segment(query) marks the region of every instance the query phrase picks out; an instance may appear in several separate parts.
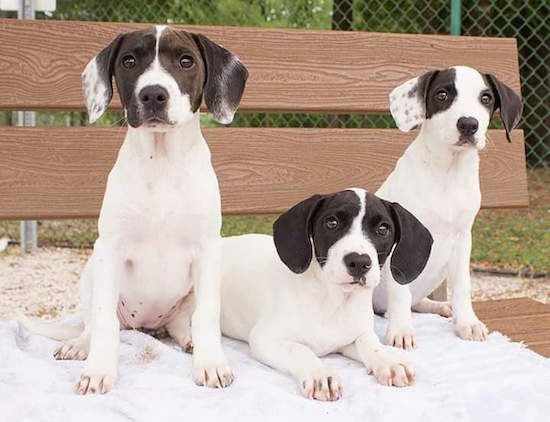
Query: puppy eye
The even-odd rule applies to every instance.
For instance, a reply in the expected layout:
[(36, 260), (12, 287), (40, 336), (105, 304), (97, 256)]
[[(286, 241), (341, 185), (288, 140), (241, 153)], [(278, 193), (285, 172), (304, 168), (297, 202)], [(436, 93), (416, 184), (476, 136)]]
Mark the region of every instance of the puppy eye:
[(328, 217), (325, 221), (325, 225), (327, 229), (332, 230), (336, 229), (337, 228), (339, 223), (336, 217), (332, 216), (330, 217)]
[(390, 233), (390, 229), (388, 225), (386, 224), (380, 224), (382, 225), (378, 226), (376, 230), (375, 230), (377, 235), (384, 237), (388, 235)]
[(184, 55), (180, 58), (180, 62), (179, 62), (181, 67), (186, 69), (191, 67), (194, 63), (194, 59), (190, 56), (188, 55)]
[(447, 92), (445, 90), (441, 90), (437, 92), (435, 96), (435, 99), (440, 102), (444, 102), (447, 100), (448, 96)]
[(133, 68), (136, 64), (136, 60), (134, 56), (130, 55), (127, 55), (122, 58), (122, 65), (124, 68), (129, 69)]
[(493, 99), (492, 95), (488, 93), (482, 93), (480, 99), (481, 103), (485, 105), (489, 105), (492, 103)]

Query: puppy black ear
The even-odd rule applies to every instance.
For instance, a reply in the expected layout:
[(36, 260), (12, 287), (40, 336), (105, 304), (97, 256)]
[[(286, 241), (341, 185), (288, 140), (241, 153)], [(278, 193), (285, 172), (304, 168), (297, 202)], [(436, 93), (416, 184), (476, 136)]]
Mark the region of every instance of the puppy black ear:
[(429, 231), (414, 215), (397, 203), (384, 201), (390, 210), (396, 231), (395, 236), (395, 247), (392, 254), (390, 266), (393, 278), (400, 284), (407, 284), (415, 280), (420, 274), (424, 268), (430, 255), (433, 239)]
[(84, 93), (90, 123), (94, 123), (105, 111), (113, 96), (112, 80), (114, 61), (117, 55), (120, 44), (125, 34), (119, 34), (111, 43), (97, 54), (87, 65), (82, 74), (82, 86)]
[(206, 106), (216, 120), (221, 123), (228, 124), (233, 120), (234, 114), (239, 104), (243, 94), (248, 75), (248, 71), (244, 65), (237, 57), (221, 46), (213, 42), (205, 36), (201, 34), (192, 34), (201, 52), (206, 68), (206, 80), (204, 88), (204, 95)]
[(394, 89), (390, 94), (390, 111), (398, 128), (402, 131), (407, 132), (421, 125), (426, 117), (426, 101), (426, 97), (431, 83), (439, 71), (435, 70), (409, 80)]
[(323, 195), (314, 195), (309, 198), (297, 204), (281, 215), (273, 224), (273, 236), (276, 249), (280, 258), (287, 267), (292, 271), (299, 274), (304, 272), (309, 266), (313, 257), (311, 238), (311, 223), (312, 217), (323, 199)]
[(490, 86), (495, 99), (495, 106), (493, 110), (500, 109), (501, 119), (506, 132), (507, 141), (511, 142), (510, 133), (520, 120), (522, 113), (523, 107), (521, 99), (514, 91), (491, 74), (486, 74), (484, 75)]

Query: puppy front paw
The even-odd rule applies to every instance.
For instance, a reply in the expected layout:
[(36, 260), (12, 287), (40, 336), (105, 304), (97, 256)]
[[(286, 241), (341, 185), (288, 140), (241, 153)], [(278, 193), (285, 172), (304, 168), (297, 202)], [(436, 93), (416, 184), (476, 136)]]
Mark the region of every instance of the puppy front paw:
[(457, 336), (464, 340), (473, 341), (485, 341), (488, 334), (488, 330), (485, 324), (477, 319), (470, 321), (455, 321), (454, 326), (454, 330)]
[(213, 388), (224, 388), (230, 386), (234, 380), (234, 376), (231, 369), (223, 356), (216, 359), (212, 359), (198, 358), (195, 353), (193, 361), (193, 377), (196, 384), (200, 386), (205, 386)]
[(338, 400), (342, 396), (343, 390), (339, 377), (327, 368), (321, 368), (314, 371), (306, 377), (300, 382), (301, 393), (307, 398), (323, 401), (333, 401)]
[(371, 369), (371, 373), (375, 376), (378, 382), (383, 385), (389, 386), (404, 387), (413, 384), (415, 380), (415, 372), (411, 365), (411, 364), (398, 361), (390, 358), (380, 363), (375, 367)]
[(397, 324), (390, 322), (387, 329), (386, 336), (386, 344), (398, 348), (408, 350), (413, 350), (416, 346), (416, 342), (415, 335), (412, 323)]
[(110, 391), (114, 385), (116, 377), (116, 369), (112, 368), (103, 368), (95, 367), (92, 365), (85, 365), (85, 366), (77, 381), (75, 392), (80, 395), (93, 394), (97, 393), (100, 394), (104, 394)]

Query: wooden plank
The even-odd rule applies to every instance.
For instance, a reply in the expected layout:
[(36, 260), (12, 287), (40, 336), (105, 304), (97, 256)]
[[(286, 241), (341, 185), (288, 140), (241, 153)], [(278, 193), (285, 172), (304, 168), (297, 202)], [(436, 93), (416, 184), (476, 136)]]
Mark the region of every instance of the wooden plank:
[[(226, 214), (254, 214), (277, 213), (314, 193), (337, 191), (352, 186), (363, 186), (372, 191), (376, 190), (392, 169), (410, 141), (411, 136), (392, 129), (288, 129), (266, 128), (212, 128), (204, 131), (212, 150), (214, 165), (220, 181), (223, 209)], [(0, 133), (0, 219), (63, 218), (97, 216), (102, 198), (106, 176), (114, 161), (125, 132), (125, 128), (80, 128), (46, 127), (28, 128), (2, 127)], [(505, 141), (503, 130), (490, 131), (490, 142), (481, 160), (483, 206), (488, 207), (511, 207), (526, 206), (528, 199), (527, 194), (522, 131), (514, 131), (512, 144)]]
[[(180, 26), (176, 28), (204, 33), (237, 54), (246, 64), (250, 71), (250, 76), (240, 109), (246, 111), (371, 112), (388, 111), (388, 93), (397, 85), (430, 69), (450, 66), (458, 63), (475, 67), (481, 71), (493, 73), (519, 93), (519, 74), (516, 40), (511, 38), (465, 37), (437, 35), (398, 34), (355, 32), (200, 26)], [(119, 33), (149, 26), (144, 24), (133, 24), (89, 22), (0, 19), (0, 44), (3, 50), (0, 65), (0, 109), (62, 109), (81, 110), (84, 106), (81, 90), (80, 75), (87, 62)], [(118, 97), (112, 106), (119, 108)]]
[(476, 313), (480, 319), (485, 320), (496, 318), (512, 318), (524, 316), (535, 316), (548, 313), (550, 312), (550, 306), (529, 298), (521, 298), (517, 299), (512, 299), (494, 300), (475, 303), (475, 309)]
[(550, 357), (550, 306), (528, 298), (520, 298), (518, 299), (510, 299), (481, 302), (474, 303), (474, 308), (479, 318), (486, 323), (490, 330), (495, 330), (501, 332), (515, 341), (522, 341), (532, 349), (543, 356)]

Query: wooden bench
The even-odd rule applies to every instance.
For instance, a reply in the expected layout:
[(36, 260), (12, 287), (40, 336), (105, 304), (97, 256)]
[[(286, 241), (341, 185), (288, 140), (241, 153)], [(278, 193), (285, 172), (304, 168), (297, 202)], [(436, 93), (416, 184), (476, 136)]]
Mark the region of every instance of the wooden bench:
[[(520, 87), (516, 43), (514, 39), (348, 32), (199, 26), (180, 26), (186, 30), (204, 33), (237, 54), (249, 67), (250, 75), (240, 112), (285, 112), (338, 114), (369, 113), (388, 113), (388, 93), (398, 84), (429, 69), (464, 64), (495, 74), (519, 93)], [(204, 129), (221, 187), (224, 214), (277, 214), (312, 193), (336, 191), (349, 186), (363, 186), (374, 192), (391, 170), (412, 137), (393, 129), (334, 129), (221, 127)], [(107, 174), (114, 161), (125, 131), (119, 127), (0, 127), (0, 219), (35, 219), (93, 217), (98, 216)], [(0, 19), (0, 41), (3, 51), (0, 69), (0, 110), (84, 111), (80, 74), (87, 62), (119, 32), (140, 28), (146, 25), (64, 21), (23, 21)], [(513, 131), (513, 143), (507, 143), (503, 130), (490, 130), (491, 141), (482, 153), (481, 172), (483, 207), (524, 207), (528, 204), (523, 135), (521, 130)], [(505, 315), (505, 308), (497, 307), (490, 316)], [(537, 350), (550, 354), (550, 342)], [(111, 108), (121, 108), (116, 93)], [(527, 337), (527, 331), (520, 330), (519, 339)]]

